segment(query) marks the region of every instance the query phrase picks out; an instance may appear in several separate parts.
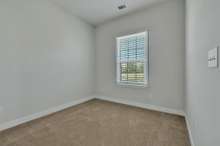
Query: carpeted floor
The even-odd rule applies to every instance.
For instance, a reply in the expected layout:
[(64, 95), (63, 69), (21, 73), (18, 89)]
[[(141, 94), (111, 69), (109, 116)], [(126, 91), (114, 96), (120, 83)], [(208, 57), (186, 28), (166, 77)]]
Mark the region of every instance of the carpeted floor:
[(182, 117), (171, 115), (153, 111), (137, 108), (114, 103), (98, 100), (93, 100), (85, 103), (54, 114), (19, 126), (2, 132), (0, 132), (0, 146), (190, 146), (184, 118)]

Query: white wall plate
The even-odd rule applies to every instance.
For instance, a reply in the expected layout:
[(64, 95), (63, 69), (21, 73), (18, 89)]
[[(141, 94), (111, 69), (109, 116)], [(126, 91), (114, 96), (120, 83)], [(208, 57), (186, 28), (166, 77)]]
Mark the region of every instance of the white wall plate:
[(213, 68), (217, 68), (218, 66), (218, 47), (217, 47), (213, 49), (208, 52), (208, 67)]

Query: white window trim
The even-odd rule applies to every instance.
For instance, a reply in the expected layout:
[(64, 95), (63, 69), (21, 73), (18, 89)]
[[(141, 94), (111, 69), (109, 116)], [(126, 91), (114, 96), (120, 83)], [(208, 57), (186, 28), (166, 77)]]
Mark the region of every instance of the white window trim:
[[(144, 32), (132, 34), (119, 37), (116, 38), (117, 47), (116, 48), (116, 74), (117, 84), (122, 86), (135, 87), (148, 87), (149, 85), (149, 33), (148, 31), (144, 31)], [(134, 36), (138, 36), (136, 35), (145, 35), (145, 44), (144, 53), (145, 57), (143, 61), (144, 63), (144, 82), (139, 82), (141, 83), (136, 82), (122, 81), (121, 82), (120, 75), (120, 65), (121, 61), (119, 56), (120, 52), (120, 48), (119, 45), (120, 39), (123, 39)], [(129, 62), (132, 62), (132, 60), (129, 60)]]

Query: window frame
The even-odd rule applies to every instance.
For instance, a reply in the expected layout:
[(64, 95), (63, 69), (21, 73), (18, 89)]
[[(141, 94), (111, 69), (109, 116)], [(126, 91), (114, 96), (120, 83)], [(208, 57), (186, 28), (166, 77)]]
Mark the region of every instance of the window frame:
[[(149, 33), (148, 31), (144, 31), (142, 32), (134, 33), (117, 37), (116, 38), (116, 46), (117, 44), (116, 51), (116, 74), (117, 84), (120, 85), (125, 86), (142, 87), (148, 87), (149, 83)], [(144, 64), (144, 82), (139, 82), (125, 81), (121, 81), (121, 70), (120, 63), (122, 62), (120, 58), (120, 40), (127, 38), (129, 38), (134, 36), (138, 36), (140, 35), (145, 35), (144, 39), (144, 58), (141, 62), (145, 63)], [(124, 61), (127, 62), (133, 62), (131, 61)], [(133, 61), (136, 62), (138, 61)]]

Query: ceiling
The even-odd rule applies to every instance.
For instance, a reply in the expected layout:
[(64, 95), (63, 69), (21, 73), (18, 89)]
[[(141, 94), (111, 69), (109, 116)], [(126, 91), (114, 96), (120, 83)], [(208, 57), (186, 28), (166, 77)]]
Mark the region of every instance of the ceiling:
[[(133, 12), (138, 10), (160, 2), (165, 1), (166, 0), (51, 0), (68, 11), (80, 17), (91, 24), (96, 25), (97, 25), (106, 21), (128, 13)], [(122, 4), (123, 4), (126, 3), (127, 8), (120, 11), (119, 11), (117, 7)]]

